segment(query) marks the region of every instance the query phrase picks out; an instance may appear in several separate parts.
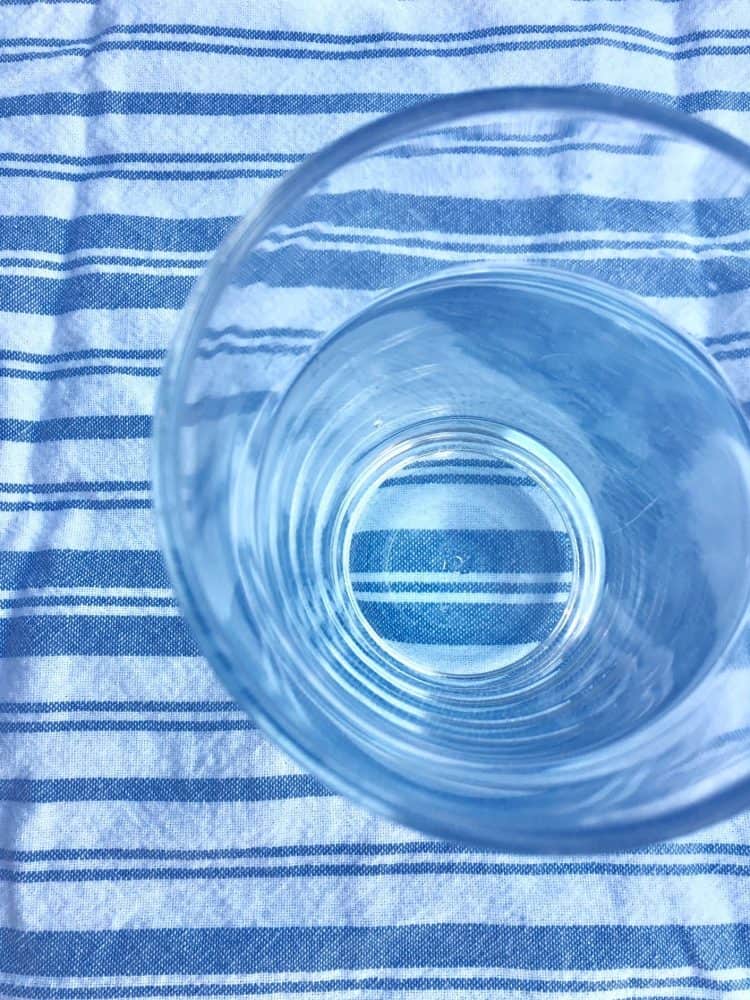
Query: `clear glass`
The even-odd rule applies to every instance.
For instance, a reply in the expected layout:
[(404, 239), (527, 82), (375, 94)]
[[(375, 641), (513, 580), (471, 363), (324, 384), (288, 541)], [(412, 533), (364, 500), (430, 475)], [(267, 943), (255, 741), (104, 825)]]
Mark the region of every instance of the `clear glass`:
[(750, 592), (750, 440), (744, 414), (743, 321), (749, 295), (750, 149), (702, 122), (639, 103), (576, 90), (523, 89), (479, 91), (423, 104), (363, 127), (308, 159), (243, 220), (213, 259), (189, 304), (163, 376), (156, 423), (155, 497), (163, 545), (179, 598), (208, 658), (235, 697), (287, 751), (329, 785), (371, 808), (426, 831), (515, 851), (558, 852), (620, 849), (687, 831), (750, 805), (750, 706), (745, 631)]

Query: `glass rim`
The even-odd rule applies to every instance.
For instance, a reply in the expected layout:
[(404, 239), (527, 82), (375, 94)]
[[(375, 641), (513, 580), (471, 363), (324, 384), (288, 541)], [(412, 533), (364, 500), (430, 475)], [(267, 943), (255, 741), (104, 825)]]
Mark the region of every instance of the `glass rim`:
[[(723, 155), (750, 172), (750, 145), (717, 127), (677, 110), (637, 99), (582, 87), (516, 87), (479, 89), (422, 101), (357, 127), (313, 153), (293, 169), (239, 219), (212, 256), (184, 304), (158, 385), (153, 430), (153, 486), (155, 517), (160, 546), (183, 613), (206, 658), (244, 710), (250, 712), (264, 731), (293, 759), (317, 775), (337, 793), (384, 816), (431, 834), (472, 841), (463, 825), (450, 823), (450, 817), (411, 809), (406, 795), (397, 803), (370, 783), (357, 783), (344, 768), (333, 768), (296, 737), (285, 719), (268, 711), (248, 688), (239, 684), (231, 663), (211, 641), (219, 625), (204, 614), (201, 583), (189, 558), (174, 476), (171, 472), (175, 419), (191, 357), (190, 345), (223, 290), (223, 277), (249, 249), (261, 239), (272, 222), (304, 194), (340, 168), (398, 140), (436, 126), (485, 115), (533, 111), (579, 113), (655, 127)], [(750, 767), (746, 775), (686, 806), (647, 818), (610, 822), (589, 829), (583, 824), (562, 826), (538, 834), (527, 826), (510, 824), (496, 840), (476, 835), (473, 842), (520, 853), (601, 851), (628, 848), (677, 835), (720, 820), (750, 805)], [(679, 712), (694, 703), (695, 690), (674, 709)], [(407, 790), (414, 786), (394, 774)], [(494, 803), (505, 801), (501, 794)]]

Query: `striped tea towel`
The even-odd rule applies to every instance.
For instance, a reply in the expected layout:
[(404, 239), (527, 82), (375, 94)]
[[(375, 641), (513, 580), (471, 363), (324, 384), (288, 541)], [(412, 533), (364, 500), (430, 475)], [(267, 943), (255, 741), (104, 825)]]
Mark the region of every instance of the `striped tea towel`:
[[(425, 96), (490, 85), (583, 84), (643, 97), (698, 114), (750, 140), (750, 4), (745, 0), (514, 0), (354, 2), (143, 0), (0, 1), (0, 652), (0, 997), (33, 1000), (218, 997), (454, 998), (586, 996), (604, 999), (750, 997), (750, 823), (747, 816), (679, 842), (603, 859), (523, 859), (437, 842), (373, 817), (329, 793), (276, 750), (232, 703), (200, 657), (175, 605), (157, 548), (149, 496), (150, 415), (160, 366), (191, 282), (237, 218), (305, 155), (354, 126)], [(747, 327), (731, 308), (731, 296), (713, 295), (703, 333), (750, 394)]]

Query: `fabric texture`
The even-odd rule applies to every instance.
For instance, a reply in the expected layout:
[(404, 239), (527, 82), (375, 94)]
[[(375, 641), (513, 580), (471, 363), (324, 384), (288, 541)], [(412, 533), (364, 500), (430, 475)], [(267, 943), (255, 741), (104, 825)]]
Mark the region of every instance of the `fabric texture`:
[[(586, 996), (614, 999), (750, 997), (750, 820), (747, 815), (689, 837), (634, 853), (592, 858), (518, 858), (435, 841), (371, 815), (325, 790), (266, 740), (216, 681), (179, 614), (157, 545), (150, 499), (150, 421), (160, 367), (193, 280), (235, 221), (299, 160), (348, 129), (424, 96), (490, 85), (586, 85), (648, 98), (702, 117), (750, 140), (750, 7), (745, 0), (557, 0), (436, 4), (421, 0), (350, 4), (168, 0), (0, 1), (0, 653), (0, 997), (79, 1000), (100, 998), (272, 996), (472, 998)], [(717, 294), (706, 343), (737, 367), (735, 384), (743, 386), (749, 337), (738, 316), (721, 319)]]

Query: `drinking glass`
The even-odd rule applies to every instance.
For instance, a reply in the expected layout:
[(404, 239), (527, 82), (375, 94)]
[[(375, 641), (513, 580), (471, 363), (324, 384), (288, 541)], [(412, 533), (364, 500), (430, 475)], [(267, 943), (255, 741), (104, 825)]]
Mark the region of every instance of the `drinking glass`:
[(307, 159), (241, 221), (213, 258), (189, 302), (163, 374), (155, 430), (155, 494), (163, 550), (183, 609), (208, 659), (238, 701), (283, 748), (330, 787), (377, 811), (431, 833), (528, 853), (612, 850), (682, 833), (750, 805), (750, 685), (744, 628), (750, 595), (750, 440), (745, 419), (750, 212), (750, 149), (724, 132), (668, 109), (582, 89), (515, 89), (472, 92), (431, 101), (367, 124)]

